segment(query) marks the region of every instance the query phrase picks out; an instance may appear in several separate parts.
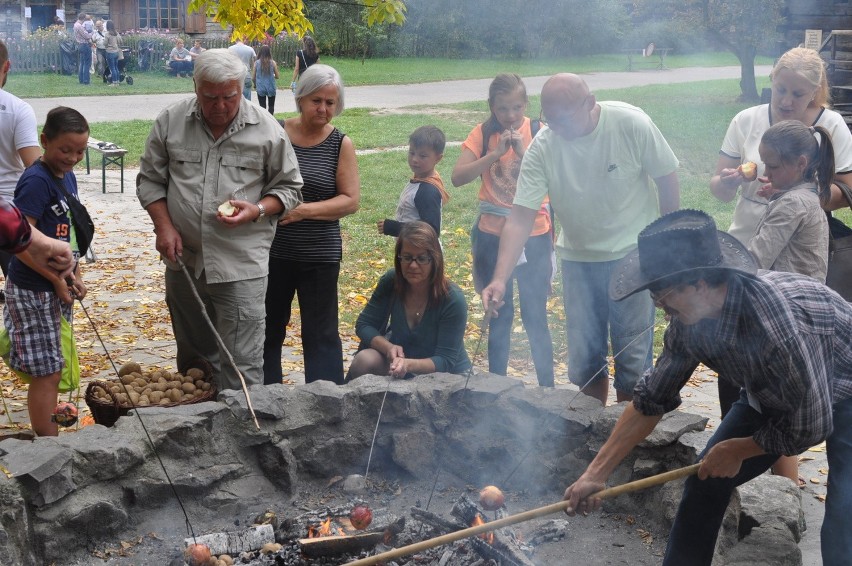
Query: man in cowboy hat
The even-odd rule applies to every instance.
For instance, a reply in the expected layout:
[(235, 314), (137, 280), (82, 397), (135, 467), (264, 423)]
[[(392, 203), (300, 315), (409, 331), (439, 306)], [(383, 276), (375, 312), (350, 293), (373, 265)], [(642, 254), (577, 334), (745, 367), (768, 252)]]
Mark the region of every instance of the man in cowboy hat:
[(830, 476), (821, 541), (824, 564), (852, 564), (852, 525), (846, 516), (852, 500), (852, 306), (834, 292), (810, 277), (780, 272), (759, 272), (747, 249), (733, 237), (717, 230), (712, 218), (700, 211), (682, 210), (664, 216), (647, 226), (638, 236), (638, 248), (619, 263), (610, 282), (609, 295), (616, 301), (648, 288), (656, 304), (671, 317), (661, 356), (635, 387), (632, 404), (627, 406), (605, 444), (579, 479), (565, 490), (570, 515), (596, 510), (602, 501), (589, 496), (603, 488), (608, 476), (639, 442), (649, 435), (664, 414), (677, 408), (681, 402), (679, 392), (700, 362), (717, 372), (719, 377), (741, 387), (741, 397), (728, 412), (702, 453), (699, 472), (685, 482), (683, 497), (670, 533), (664, 565), (710, 565), (717, 537), (733, 489), (768, 470), (779, 455), (795, 455), (826, 439)]

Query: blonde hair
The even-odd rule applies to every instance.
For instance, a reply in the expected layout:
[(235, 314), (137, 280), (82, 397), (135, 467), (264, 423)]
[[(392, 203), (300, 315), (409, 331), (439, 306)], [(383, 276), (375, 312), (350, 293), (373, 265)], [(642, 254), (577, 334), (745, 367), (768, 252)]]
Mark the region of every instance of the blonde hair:
[(813, 100), (814, 105), (828, 108), (830, 104), (829, 86), (826, 71), (825, 63), (816, 50), (808, 48), (797, 47), (789, 50), (780, 57), (770, 74), (770, 79), (774, 78), (775, 74), (782, 69), (787, 69), (805, 79), (816, 89)]

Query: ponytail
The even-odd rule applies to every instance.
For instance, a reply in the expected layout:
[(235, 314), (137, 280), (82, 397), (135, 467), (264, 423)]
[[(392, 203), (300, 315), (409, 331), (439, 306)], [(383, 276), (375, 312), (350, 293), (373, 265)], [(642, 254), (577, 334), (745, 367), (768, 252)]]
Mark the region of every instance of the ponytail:
[(820, 199), (823, 204), (827, 204), (831, 197), (831, 186), (834, 180), (835, 174), (835, 161), (833, 144), (829, 133), (823, 126), (817, 126), (811, 129), (820, 136), (820, 141), (816, 150), (813, 161), (809, 163), (805, 175), (806, 180), (814, 179), (817, 185)]

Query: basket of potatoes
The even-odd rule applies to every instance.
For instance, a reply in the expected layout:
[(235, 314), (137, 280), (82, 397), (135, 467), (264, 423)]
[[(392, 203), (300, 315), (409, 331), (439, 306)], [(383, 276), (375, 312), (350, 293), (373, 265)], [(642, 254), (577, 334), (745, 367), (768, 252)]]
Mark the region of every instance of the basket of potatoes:
[(144, 371), (137, 362), (127, 362), (118, 370), (119, 379), (103, 380), (93, 380), (88, 384), (85, 395), (86, 402), (96, 423), (109, 427), (113, 425), (119, 417), (127, 414), (130, 410), (148, 407), (167, 407), (204, 402), (214, 399), (217, 392), (212, 380), (212, 368), (206, 360), (197, 359), (181, 371), (173, 372), (166, 370), (152, 369)]

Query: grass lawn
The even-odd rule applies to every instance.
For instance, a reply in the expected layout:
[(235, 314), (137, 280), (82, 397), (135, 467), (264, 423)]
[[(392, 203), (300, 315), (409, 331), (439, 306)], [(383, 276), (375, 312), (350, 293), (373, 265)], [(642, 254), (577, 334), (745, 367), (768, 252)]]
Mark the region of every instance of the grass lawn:
[[(438, 168), (453, 197), (444, 209), (442, 239), (447, 257), (448, 275), (465, 290), (469, 303), (468, 345), (472, 355), (482, 314), (472, 285), (469, 232), (476, 215), (478, 184), (474, 183), (458, 188), (449, 187), (450, 174), (460, 151), (459, 146), (472, 127), (488, 116), (485, 101), (442, 106), (436, 113), (423, 114), (412, 108), (410, 113), (375, 113), (365, 109), (347, 110), (333, 122), (350, 135), (359, 151), (358, 159), (362, 186), (361, 211), (342, 220), (345, 242), (344, 263), (340, 279), (340, 308), (343, 334), (352, 334), (354, 322), (379, 275), (391, 266), (393, 239), (377, 235), (376, 221), (393, 216), (399, 194), (409, 175), (404, 148), (409, 134), (417, 126), (432, 123), (443, 129), (450, 143)], [(642, 107), (661, 129), (680, 161), (679, 175), (682, 189), (682, 206), (702, 209), (714, 216), (721, 228), (727, 228), (734, 204), (718, 202), (709, 192), (708, 181), (715, 167), (719, 147), (730, 119), (746, 105), (735, 101), (739, 91), (737, 79), (670, 85), (661, 85), (597, 92), (599, 100), (622, 100)], [(111, 140), (129, 149), (126, 162), (131, 166), (138, 164), (150, 126), (148, 121), (92, 124), (92, 137)], [(564, 316), (561, 301), (561, 282), (557, 279), (549, 310), (557, 362), (565, 363)], [(517, 372), (532, 372), (525, 334), (517, 321), (511, 365)], [(538, 116), (539, 98), (532, 97), (528, 115)], [(768, 86), (768, 79), (763, 79), (757, 87)], [(558, 369), (564, 376), (564, 366)]]
[[(324, 57), (321, 61), (338, 69), (347, 85), (405, 84), (419, 82), (492, 77), (501, 72), (515, 72), (523, 76), (547, 75), (562, 71), (582, 73), (596, 71), (626, 71), (626, 58), (620, 54), (591, 56), (557, 59), (519, 60), (488, 59), (484, 60), (410, 59), (367, 59), (363, 63), (359, 60)], [(149, 72), (129, 71), (135, 82), (131, 87), (123, 82), (119, 88), (110, 88), (94, 75), (91, 85), (80, 85), (75, 76), (40, 73), (13, 73), (9, 75), (6, 90), (22, 98), (80, 96), (117, 96), (125, 94), (152, 94), (192, 92), (192, 80), (172, 77), (160, 69)], [(738, 65), (736, 58), (729, 52), (708, 53), (666, 57), (666, 65), (672, 68), (698, 66), (723, 66)], [(282, 65), (279, 89), (288, 89), (293, 70)], [(760, 56), (755, 64), (772, 64), (772, 59)]]

